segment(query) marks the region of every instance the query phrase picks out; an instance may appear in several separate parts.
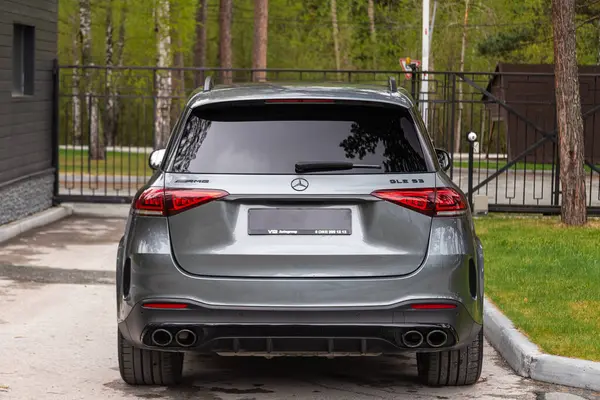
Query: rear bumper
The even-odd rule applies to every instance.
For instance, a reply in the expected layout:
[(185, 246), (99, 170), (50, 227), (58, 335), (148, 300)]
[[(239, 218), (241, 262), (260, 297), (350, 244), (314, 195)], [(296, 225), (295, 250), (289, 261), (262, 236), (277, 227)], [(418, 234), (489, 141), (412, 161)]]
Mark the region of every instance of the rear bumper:
[[(388, 309), (354, 311), (330, 310), (295, 311), (251, 310), (219, 310), (211, 309), (190, 302), (186, 310), (160, 310), (143, 308), (141, 303), (135, 305), (126, 319), (120, 322), (119, 329), (126, 339), (140, 348), (178, 351), (213, 352), (229, 355), (260, 355), (271, 356), (308, 353), (326, 356), (347, 355), (366, 355), (389, 354), (411, 351), (437, 351), (464, 346), (472, 342), (482, 327), (474, 321), (463, 305), (456, 303), (456, 309), (436, 310), (413, 310), (407, 304)], [(158, 329), (165, 329), (171, 333), (173, 340), (167, 345), (158, 345), (152, 341), (152, 334)], [(196, 340), (188, 346), (177, 344), (175, 338), (178, 331), (185, 329), (195, 332)], [(423, 337), (423, 343), (413, 348), (402, 339), (403, 334), (414, 330), (419, 331)], [(435, 330), (441, 330), (448, 336), (442, 345), (431, 346), (427, 342), (427, 334)]]
[[(141, 347), (152, 346), (143, 339), (149, 329), (165, 326), (170, 329), (189, 327), (195, 329), (199, 335), (208, 328), (234, 326), (243, 336), (245, 327), (262, 329), (267, 337), (281, 334), (268, 330), (274, 327), (306, 327), (312, 329), (305, 334), (312, 338), (351, 337), (360, 340), (365, 338), (362, 327), (398, 330), (443, 328), (454, 338), (451, 347), (458, 347), (471, 343), (483, 325), (483, 256), (480, 244), (472, 234), (467, 217), (452, 219), (434, 219), (430, 236), (428, 254), (420, 268), (409, 275), (383, 278), (287, 279), (281, 278), (235, 278), (201, 277), (190, 275), (178, 267), (171, 256), (167, 223), (163, 218), (137, 218), (128, 222), (127, 236), (120, 246), (117, 264), (117, 296), (119, 328), (126, 339)], [(191, 307), (185, 310), (150, 310), (141, 308), (141, 304), (147, 301), (172, 301), (189, 303)], [(409, 305), (418, 302), (450, 302), (456, 304), (458, 308), (447, 310), (412, 310)], [(385, 353), (408, 350), (400, 346), (385, 346)], [(198, 351), (211, 350), (200, 346), (192, 349)]]

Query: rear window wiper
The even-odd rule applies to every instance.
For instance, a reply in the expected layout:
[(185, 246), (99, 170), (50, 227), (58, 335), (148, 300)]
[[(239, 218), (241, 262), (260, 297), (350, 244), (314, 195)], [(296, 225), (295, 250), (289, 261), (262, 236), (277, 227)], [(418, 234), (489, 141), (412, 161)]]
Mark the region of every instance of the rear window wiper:
[(295, 165), (295, 169), (296, 173), (315, 172), (338, 171), (344, 170), (359, 169), (380, 169), (383, 167), (381, 165), (371, 164), (359, 164), (348, 162), (297, 162)]

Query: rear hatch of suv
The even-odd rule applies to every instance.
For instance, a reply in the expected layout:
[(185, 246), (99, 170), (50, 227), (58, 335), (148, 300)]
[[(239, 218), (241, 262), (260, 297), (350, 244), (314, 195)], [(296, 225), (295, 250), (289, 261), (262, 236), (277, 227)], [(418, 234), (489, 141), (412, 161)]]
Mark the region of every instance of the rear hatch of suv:
[(426, 256), (432, 217), (418, 210), (419, 204), (411, 204), (410, 196), (403, 207), (392, 201), (398, 190), (408, 193), (435, 187), (435, 174), (425, 155), (426, 148), (408, 109), (393, 104), (310, 99), (286, 100), (232, 102), (201, 106), (191, 111), (174, 145), (165, 176), (165, 193), (169, 208), (168, 221), (173, 257), (181, 268), (191, 274), (200, 276), (250, 278), (284, 278), (383, 277), (409, 274), (418, 269)]

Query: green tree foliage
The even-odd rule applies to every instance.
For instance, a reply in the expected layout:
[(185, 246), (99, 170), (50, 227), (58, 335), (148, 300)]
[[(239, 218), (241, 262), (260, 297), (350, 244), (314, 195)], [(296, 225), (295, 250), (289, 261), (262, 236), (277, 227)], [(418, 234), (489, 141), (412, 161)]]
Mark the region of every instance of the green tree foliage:
[[(508, 62), (533, 63), (553, 63), (551, 15), (551, 0), (527, 0), (523, 1), (497, 0), (489, 3), (493, 5), (500, 19), (494, 33), (484, 40), (477, 43), (477, 50), (480, 56)], [(598, 22), (600, 15), (600, 2), (596, 0), (578, 0), (576, 8), (577, 50), (578, 64), (595, 64), (600, 65), (600, 26)]]
[[(550, 0), (470, 0), (465, 59), (465, 71), (492, 72), (498, 62), (551, 63), (553, 58)], [(400, 71), (400, 57), (421, 58), (421, 34), (422, 0), (374, 0), (374, 27), (376, 31), (376, 42), (372, 40), (367, 0), (336, 0), (341, 62), (342, 68), (352, 70), (372, 69), (376, 60), (378, 70)], [(287, 69), (335, 69), (335, 63), (330, 0), (269, 0), (268, 67)], [(123, 24), (125, 35), (122, 64), (126, 66), (155, 66), (157, 62), (157, 44), (155, 28), (154, 0), (121, 0), (117, 1), (91, 0), (92, 36), (92, 63), (103, 66), (106, 58), (106, 23), (107, 7), (111, 6), (115, 47), (119, 28)], [(125, 144), (147, 145), (152, 143), (153, 94), (154, 74), (149, 70), (123, 70), (111, 75), (120, 94), (124, 95), (119, 104), (116, 144), (124, 144), (124, 137), (133, 138)], [(431, 48), (430, 65), (432, 71), (456, 71), (459, 67), (464, 24), (465, 0), (439, 0)], [(171, 52), (182, 52), (185, 67), (194, 67), (194, 43), (196, 36), (196, 14), (200, 0), (170, 0), (170, 23), (173, 30)], [(577, 7), (577, 50), (579, 64), (600, 64), (600, 0), (579, 0)], [(232, 43), (234, 68), (250, 68), (252, 64), (254, 9), (254, 0), (235, 0), (233, 10)], [(59, 0), (59, 63), (72, 66), (81, 50), (77, 40), (78, 17), (78, 0)], [(219, 31), (218, 21), (219, 0), (208, 0), (206, 67), (218, 67)], [(195, 81), (195, 74), (188, 70), (183, 83), (187, 93), (203, 83)], [(104, 72), (100, 70), (91, 75), (98, 92), (104, 90)], [(68, 71), (62, 70), (62, 91), (67, 90), (72, 80)], [(65, 103), (61, 110), (63, 121), (72, 120), (67, 114), (72, 107)], [(297, 80), (298, 74), (280, 73), (279, 79)], [(100, 100), (100, 115), (106, 119), (106, 105)], [(462, 120), (477, 124), (478, 114), (474, 120), (467, 115)], [(243, 73), (235, 73), (234, 79), (248, 79)]]
[[(474, 0), (469, 17), (466, 70), (491, 70), (498, 61), (551, 62), (552, 54), (549, 0)], [(341, 50), (344, 68), (363, 69), (370, 67), (376, 53), (380, 69), (398, 69), (400, 57), (420, 58), (421, 0), (375, 0), (375, 25), (377, 32), (377, 43), (371, 43), (366, 0), (337, 0)], [(325, 0), (272, 0), (269, 5), (269, 33), (268, 66), (275, 68), (334, 68), (334, 61), (329, 2)], [(154, 29), (153, 0), (124, 0), (112, 2), (114, 25), (119, 26), (125, 1), (129, 9), (125, 23), (127, 32), (124, 59), (124, 65), (148, 66), (155, 65), (156, 53), (156, 39)], [(436, 70), (449, 70), (457, 68), (463, 22), (464, 0), (439, 0), (432, 46), (432, 60)], [(597, 18), (600, 14), (600, 2), (593, 0), (580, 0), (577, 7), (578, 17), (578, 48), (582, 63), (594, 64), (598, 61), (600, 30)], [(234, 68), (250, 68), (252, 58), (253, 0), (236, 0), (234, 4), (233, 29)], [(182, 40), (173, 42), (173, 52), (179, 44), (184, 50), (186, 66), (193, 66), (193, 47), (195, 36), (195, 17), (198, 0), (171, 0), (172, 10), (171, 23)], [(77, 0), (60, 0), (59, 59), (62, 64), (73, 63), (78, 7)], [(103, 64), (104, 55), (106, 8), (109, 2), (92, 0), (92, 58), (95, 64)], [(218, 37), (218, 0), (208, 0), (208, 66), (217, 67)]]

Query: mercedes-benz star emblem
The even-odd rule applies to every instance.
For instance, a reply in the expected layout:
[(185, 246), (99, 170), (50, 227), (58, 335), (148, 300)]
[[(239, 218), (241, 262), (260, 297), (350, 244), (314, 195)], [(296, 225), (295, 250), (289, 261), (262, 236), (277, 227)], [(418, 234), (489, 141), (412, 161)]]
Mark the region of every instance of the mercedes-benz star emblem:
[(301, 178), (297, 178), (293, 180), (292, 179), (291, 186), (292, 188), (297, 191), (303, 191), (307, 189), (309, 185), (308, 181), (305, 179)]

